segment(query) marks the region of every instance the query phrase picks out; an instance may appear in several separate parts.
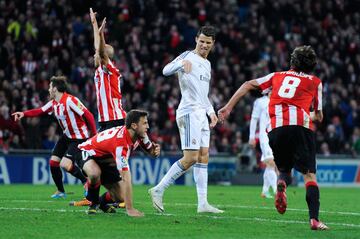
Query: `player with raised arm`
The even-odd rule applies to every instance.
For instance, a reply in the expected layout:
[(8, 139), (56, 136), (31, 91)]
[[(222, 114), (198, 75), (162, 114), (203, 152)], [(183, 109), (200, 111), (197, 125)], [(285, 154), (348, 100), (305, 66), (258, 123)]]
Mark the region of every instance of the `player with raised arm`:
[[(202, 26), (198, 32), (196, 38), (196, 48), (191, 51), (186, 51), (164, 67), (163, 73), (166, 77), (174, 74), (178, 74), (179, 83), (182, 97), (176, 113), (176, 118), (181, 140), (181, 145), (183, 152), (183, 157), (171, 166), (169, 170), (159, 183), (154, 187), (149, 190), (153, 205), (156, 210), (160, 212), (164, 212), (163, 201), (163, 195), (165, 190), (178, 178), (182, 175), (194, 164), (194, 179), (196, 184), (198, 200), (198, 205), (197, 212), (223, 213), (223, 211), (210, 205), (207, 200), (208, 170), (210, 131), (217, 123), (218, 119), (208, 97), (211, 75), (211, 65), (207, 58), (214, 45), (215, 39), (215, 28), (211, 26)], [(208, 117), (210, 118), (210, 125), (209, 126)]]
[[(98, 26), (96, 18), (96, 14), (90, 7), (90, 19), (92, 24), (94, 41), (94, 50), (95, 48), (94, 61), (95, 68), (94, 82), (96, 91), (99, 128), (98, 132), (114, 127), (124, 125), (126, 114), (122, 106), (121, 80), (122, 76), (120, 72), (116, 67), (112, 60), (114, 53), (113, 47), (105, 42), (104, 32), (106, 21), (105, 17), (100, 28)], [(130, 172), (122, 173), (126, 175), (122, 175), (123, 179), (121, 183), (131, 183), (131, 177)], [(72, 202), (72, 205), (77, 206), (85, 206), (91, 204), (86, 200)], [(111, 198), (108, 193), (104, 193), (101, 200), (106, 200), (110, 202)]]
[[(160, 153), (160, 145), (150, 142), (152, 147), (147, 147), (142, 139), (147, 137), (147, 131), (149, 127), (146, 111), (138, 110), (131, 110), (126, 117), (126, 126), (119, 126), (108, 129), (99, 133), (87, 141), (79, 145), (77, 151), (72, 155), (75, 155), (75, 160), (81, 164), (84, 171), (88, 176), (88, 192), (87, 199), (92, 202), (87, 213), (92, 214), (96, 213), (98, 207), (105, 212), (115, 212), (111, 206), (106, 205), (106, 202), (101, 202), (99, 196), (100, 184), (104, 185), (110, 193), (112, 198), (116, 200), (121, 200), (123, 196), (120, 189), (125, 190), (124, 199), (128, 216), (143, 216), (143, 213), (133, 208), (132, 195), (131, 187), (126, 189), (127, 184), (120, 184), (120, 176), (119, 172), (130, 170), (128, 162), (131, 151), (140, 146), (145, 152), (154, 157), (158, 157)], [(112, 154), (113, 158), (107, 156)]]
[(271, 186), (274, 193), (276, 192), (277, 176), (275, 168), (274, 156), (271, 148), (269, 144), (269, 141), (267, 133), (267, 128), (270, 123), (270, 120), (268, 112), (269, 96), (265, 95), (255, 100), (251, 116), (250, 125), (249, 143), (254, 149), (256, 146), (256, 140), (255, 136), (258, 123), (259, 123), (259, 140), (260, 148), (262, 153), (261, 160), (266, 166), (263, 176), (263, 186), (261, 196), (265, 198), (273, 198), (269, 190)]
[(50, 197), (55, 198), (65, 198), (66, 196), (62, 180), (62, 174), (60, 166), (68, 172), (80, 180), (84, 184), (86, 179), (79, 168), (70, 160), (71, 156), (69, 152), (80, 143), (84, 142), (88, 138), (96, 134), (95, 120), (91, 112), (81, 103), (79, 99), (67, 93), (66, 77), (61, 76), (53, 76), (50, 80), (49, 94), (51, 100), (41, 108), (29, 110), (22, 112), (16, 112), (12, 114), (14, 117), (15, 121), (17, 121), (24, 117), (35, 117), (47, 114), (54, 114), (63, 131), (63, 134), (53, 149), (50, 160), (50, 168), (53, 179), (58, 190)]
[(114, 57), (114, 51), (113, 47), (105, 42), (104, 33), (106, 19), (105, 17), (99, 29), (96, 19), (96, 15), (90, 7), (90, 17), (93, 28), (94, 36), (94, 45), (95, 49), (94, 62), (96, 70), (95, 71), (94, 81), (96, 90), (98, 114), (98, 118), (100, 127), (99, 131), (101, 131), (116, 126), (124, 125), (124, 121), (127, 113), (123, 110), (122, 104), (121, 83), (122, 76), (120, 72), (116, 67), (111, 59)]
[[(329, 229), (325, 224), (319, 221), (320, 195), (316, 179), (315, 136), (313, 124), (313, 120), (321, 122), (323, 118), (322, 107), (322, 84), (320, 79), (315, 76), (309, 74), (315, 67), (317, 62), (316, 55), (311, 46), (301, 46), (295, 48), (291, 55), (291, 70), (280, 72), (275, 72), (263, 77), (245, 82), (235, 93), (224, 107), (218, 111), (221, 122), (226, 119), (238, 101), (251, 90), (261, 89), (263, 93), (272, 91), (269, 104), (269, 114), (271, 122), (269, 137), (270, 145), (273, 151), (276, 165), (280, 173), (277, 185), (277, 191), (275, 199), (275, 204), (277, 211), (281, 214), (285, 213), (287, 205), (286, 187), (291, 184), (291, 170), (293, 168), (302, 173), (306, 188), (306, 199), (309, 211), (310, 227), (313, 230), (325, 230)], [(314, 108), (314, 117), (310, 117), (310, 109)]]

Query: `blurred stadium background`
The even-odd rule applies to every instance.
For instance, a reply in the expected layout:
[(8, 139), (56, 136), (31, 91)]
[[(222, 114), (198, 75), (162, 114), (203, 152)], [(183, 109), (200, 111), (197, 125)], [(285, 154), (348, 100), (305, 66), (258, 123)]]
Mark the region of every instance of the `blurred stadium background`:
[[(59, 238), (97, 238), (125, 236), (129, 238), (175, 238), (179, 237), (206, 238), (359, 238), (359, 205), (355, 203), (359, 198), (360, 174), (360, 65), (360, 0), (201, 0), (105, 0), (101, 1), (63, 0), (0, 0), (0, 234), (0, 238)], [(175, 118), (175, 111), (180, 99), (180, 93), (176, 77), (166, 78), (160, 74), (163, 66), (184, 50), (195, 47), (194, 37), (200, 25), (213, 24), (218, 31), (215, 49), (210, 55), (213, 70), (209, 97), (217, 111), (243, 82), (271, 72), (289, 69), (289, 54), (296, 45), (311, 44), (319, 57), (315, 73), (324, 83), (324, 123), (317, 125), (318, 180), (321, 186), (330, 186), (321, 190), (321, 216), (333, 230), (316, 234), (308, 229), (304, 189), (289, 187), (289, 209), (286, 215), (278, 215), (273, 208), (273, 201), (260, 198), (263, 166), (259, 160), (259, 151), (253, 151), (247, 144), (251, 110), (256, 94), (250, 95), (240, 102), (228, 122), (215, 128), (211, 137), (209, 180), (211, 184), (232, 185), (236, 184), (257, 185), (252, 187), (236, 186), (227, 187), (209, 186), (209, 200), (227, 212), (217, 217), (196, 214), (196, 196), (194, 187), (173, 186), (166, 196), (168, 214), (162, 217), (154, 213), (146, 193), (149, 186), (139, 186), (157, 183), (181, 153)], [(138, 153), (129, 160), (133, 175), (134, 188), (135, 206), (146, 213), (146, 217), (134, 220), (119, 213), (113, 216), (116, 220), (109, 220), (109, 215), (103, 214), (92, 217), (85, 215), (84, 208), (68, 208), (68, 200), (77, 200), (82, 194), (82, 186), (64, 185), (70, 193), (66, 201), (54, 201), (49, 198), (54, 189), (48, 163), (51, 150), (62, 132), (52, 116), (24, 119), (18, 124), (11, 119), (11, 113), (39, 107), (47, 102), (49, 78), (53, 75), (64, 75), (68, 77), (72, 94), (76, 95), (91, 111), (97, 120), (96, 100), (93, 83), (93, 37), (88, 11), (91, 6), (98, 13), (98, 20), (107, 17), (106, 41), (115, 47), (115, 61), (123, 76), (123, 104), (126, 110), (140, 108), (149, 110), (151, 138), (161, 143), (163, 154), (156, 161)], [(176, 183), (190, 185), (193, 181), (191, 171)], [(69, 184), (80, 184), (73, 178), (64, 173), (64, 181)], [(302, 186), (299, 175), (295, 173), (295, 184)]]
[[(199, 26), (210, 24), (216, 26), (218, 32), (215, 49), (210, 55), (213, 70), (210, 93), (210, 98), (216, 110), (220, 108), (243, 82), (271, 72), (289, 69), (289, 54), (296, 45), (309, 44), (313, 46), (319, 58), (315, 74), (323, 81), (325, 121), (317, 126), (317, 150), (319, 161), (319, 181), (324, 185), (360, 185), (360, 102), (360, 69), (360, 1), (340, 0), (295, 1), (285, 0), (270, 1), (266, 0), (249, 1), (245, 0), (200, 1), (182, 0), (110, 0), (104, 1), (0, 0), (0, 184), (25, 183), (43, 184), (52, 183), (47, 163), (48, 155), (62, 132), (53, 117), (31, 118), (23, 119), (19, 124), (12, 121), (10, 113), (40, 107), (47, 101), (49, 77), (62, 74), (68, 77), (72, 94), (76, 95), (92, 112), (97, 120), (96, 101), (93, 83), (94, 70), (92, 57), (94, 53), (91, 26), (88, 11), (90, 6), (98, 12), (98, 20), (107, 17), (106, 39), (116, 50), (115, 61), (124, 78), (122, 87), (125, 109), (142, 108), (150, 112), (150, 124), (151, 138), (161, 143), (164, 153), (158, 160), (151, 160), (142, 155), (135, 155), (131, 161), (135, 184), (154, 183), (160, 179), (181, 152), (175, 117), (175, 111), (180, 99), (180, 93), (176, 77), (166, 78), (160, 74), (163, 66), (181, 52), (195, 46), (194, 38)], [(249, 123), (254, 94), (241, 101), (227, 123), (217, 126), (212, 134), (210, 151), (212, 156), (209, 179), (211, 183), (230, 183), (261, 184), (262, 165), (259, 161), (259, 153), (250, 149), (247, 143)], [(179, 183), (192, 184), (191, 175)]]

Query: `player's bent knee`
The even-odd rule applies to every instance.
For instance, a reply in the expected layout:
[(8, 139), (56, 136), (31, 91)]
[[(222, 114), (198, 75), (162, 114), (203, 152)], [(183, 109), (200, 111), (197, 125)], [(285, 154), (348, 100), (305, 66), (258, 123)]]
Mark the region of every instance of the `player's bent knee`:
[(71, 171), (71, 170), (73, 166), (72, 161), (66, 158), (63, 158), (60, 162), (60, 167), (67, 171), (67, 172)]
[(101, 172), (100, 168), (99, 167), (94, 161), (90, 160), (85, 163), (83, 167), (84, 172), (87, 174), (88, 178), (89, 179), (91, 183), (95, 183), (100, 180)]

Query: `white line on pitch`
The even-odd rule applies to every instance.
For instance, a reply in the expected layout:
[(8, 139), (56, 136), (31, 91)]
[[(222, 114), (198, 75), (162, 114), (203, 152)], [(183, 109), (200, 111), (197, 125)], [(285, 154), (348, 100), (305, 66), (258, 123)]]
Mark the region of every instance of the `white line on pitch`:
[[(260, 209), (271, 210), (275, 210), (275, 207), (249, 206), (236, 205), (220, 204), (216, 204), (215, 206), (222, 208), (230, 207), (231, 208), (236, 208), (255, 209)], [(360, 216), (360, 213), (354, 212), (350, 212), (332, 211), (320, 210), (320, 213), (336, 214), (345, 215)], [(197, 204), (179, 203), (175, 203), (172, 205), (185, 206), (197, 206)], [(294, 211), (309, 212), (307, 211), (309, 210), (305, 209), (287, 208), (288, 211)], [(166, 205), (165, 202), (164, 205)]]
[[(265, 222), (278, 223), (299, 224), (306, 224), (309, 223), (304, 221), (290, 220), (278, 220), (262, 218), (254, 217), (255, 218), (241, 217), (233, 216), (235, 217), (223, 216), (219, 216), (201, 215), (197, 215), (197, 217), (203, 217), (216, 219), (233, 220), (233, 219), (243, 221), (254, 221)], [(14, 208), (0, 207), (0, 210), (8, 210), (27, 211), (48, 212), (60, 212), (65, 213), (69, 212), (84, 213), (84, 211), (82, 210), (73, 210), (59, 209), (37, 208)], [(328, 225), (333, 225), (347, 227), (351, 227), (360, 228), (360, 225), (356, 224), (340, 223), (331, 222), (327, 222)], [(178, 216), (181, 217), (192, 217), (195, 215), (173, 214), (167, 214), (151, 213), (147, 213), (147, 215), (156, 215), (176, 217)]]
[[(221, 204), (216, 204), (215, 206), (223, 208), (236, 208), (253, 209), (274, 210), (276, 209), (274, 207), (258, 206), (247, 206), (241, 205)], [(0, 199), (0, 201), (10, 202), (29, 203), (29, 202), (34, 203), (36, 202), (41, 203), (51, 203), (64, 202), (64, 199), (44, 200), (6, 200)], [(354, 212), (331, 211), (324, 210), (320, 210), (320, 213), (334, 214), (343, 215), (360, 216), (360, 213)], [(185, 203), (174, 203), (172, 204), (168, 203), (168, 204), (164, 203), (164, 205), (186, 206), (197, 206), (197, 204)], [(287, 208), (288, 211), (293, 211), (308, 212), (308, 210), (307, 209)], [(149, 203), (141, 202), (136, 202), (136, 204), (147, 204)]]

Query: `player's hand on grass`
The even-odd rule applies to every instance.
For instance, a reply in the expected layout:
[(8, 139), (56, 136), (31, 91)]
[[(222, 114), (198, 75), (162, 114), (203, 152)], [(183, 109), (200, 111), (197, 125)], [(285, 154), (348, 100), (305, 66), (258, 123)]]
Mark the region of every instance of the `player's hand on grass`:
[(20, 119), (24, 117), (24, 113), (22, 112), (16, 112), (11, 115), (15, 118), (14, 119), (15, 122), (20, 120)]
[(214, 128), (216, 125), (218, 121), (218, 118), (215, 113), (211, 113), (210, 116), (210, 120), (211, 120), (210, 124), (210, 128)]
[(143, 217), (144, 215), (144, 213), (137, 210), (138, 209), (132, 208), (130, 209), (126, 209), (127, 213), (128, 216), (135, 217)]
[(187, 60), (183, 60), (182, 62), (184, 71), (186, 72), (184, 73), (190, 73), (191, 71), (192, 66), (191, 62)]

